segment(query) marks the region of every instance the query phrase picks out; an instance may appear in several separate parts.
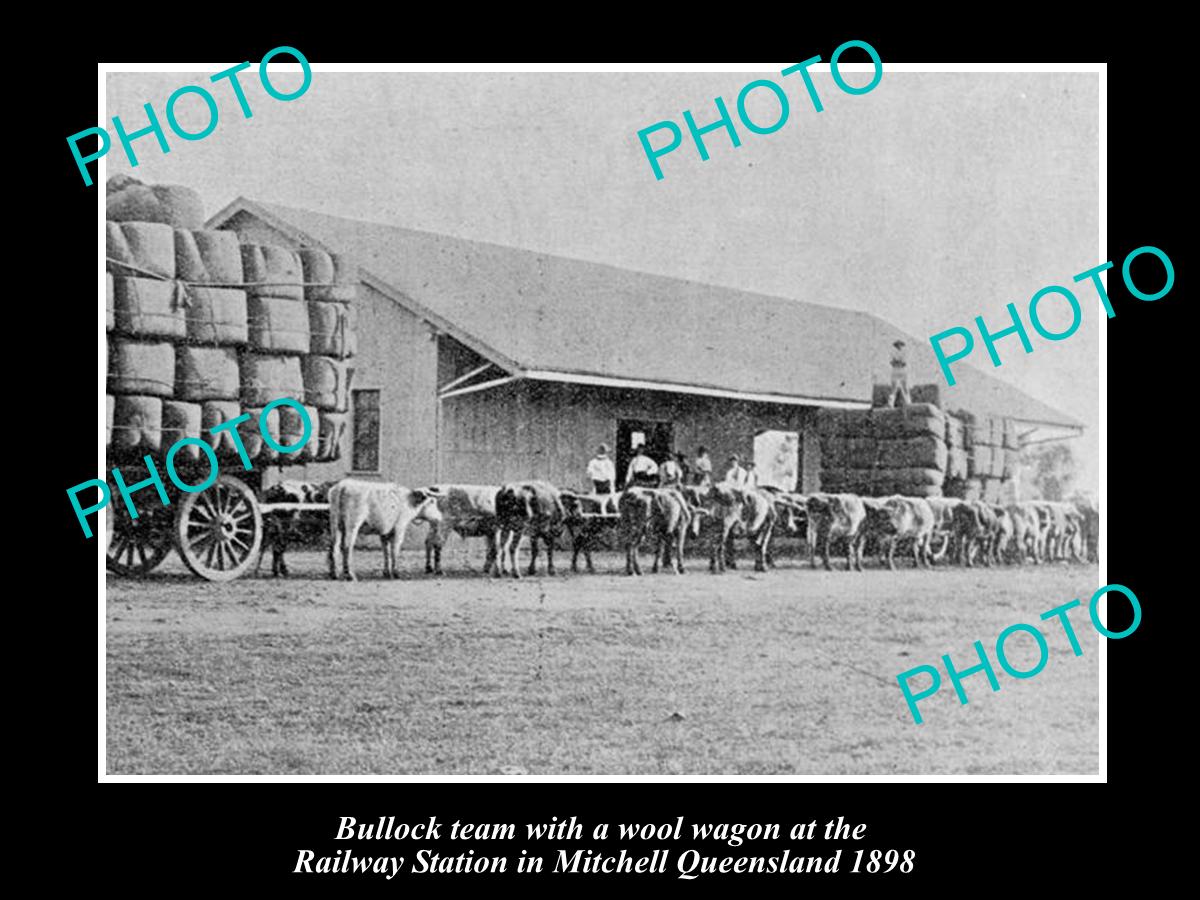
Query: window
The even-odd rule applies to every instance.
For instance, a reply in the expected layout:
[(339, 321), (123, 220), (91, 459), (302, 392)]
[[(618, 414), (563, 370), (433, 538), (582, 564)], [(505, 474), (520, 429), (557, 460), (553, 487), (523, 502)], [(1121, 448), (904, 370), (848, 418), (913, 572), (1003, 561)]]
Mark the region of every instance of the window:
[(379, 472), (380, 448), (379, 407), (380, 401), (380, 390), (354, 390), (352, 394), (353, 426), (353, 447), (352, 466), (354, 471), (367, 472)]

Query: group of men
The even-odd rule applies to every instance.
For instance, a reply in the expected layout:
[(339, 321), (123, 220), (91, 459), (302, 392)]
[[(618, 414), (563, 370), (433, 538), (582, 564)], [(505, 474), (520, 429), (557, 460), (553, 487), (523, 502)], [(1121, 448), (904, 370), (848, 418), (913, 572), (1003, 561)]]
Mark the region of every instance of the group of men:
[[(660, 464), (649, 456), (644, 445), (639, 444), (634, 450), (634, 455), (627, 467), (624, 479), (620, 483), (622, 489), (635, 486), (652, 487), (679, 487), (688, 486), (707, 487), (713, 484), (713, 466), (707, 447), (699, 446), (694, 460), (690, 462), (684, 452), (668, 452)], [(587, 466), (587, 477), (596, 495), (612, 495), (617, 490), (617, 473), (607, 445), (601, 444)], [(740, 456), (735, 453), (730, 455), (721, 483), (752, 490), (758, 486), (758, 476), (752, 459), (743, 464)]]

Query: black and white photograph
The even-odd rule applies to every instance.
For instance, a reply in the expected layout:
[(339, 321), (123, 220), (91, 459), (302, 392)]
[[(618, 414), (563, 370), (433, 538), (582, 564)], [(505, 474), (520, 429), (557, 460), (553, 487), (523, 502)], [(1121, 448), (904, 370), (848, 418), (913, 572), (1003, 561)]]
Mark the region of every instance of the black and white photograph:
[[(1106, 246), (1103, 66), (875, 66), (860, 46), (846, 50), (840, 71), (824, 61), (801, 70), (720, 66), (351, 66), (277, 56), (263, 79), (257, 61), (233, 78), (190, 66), (106, 67), (100, 114), (112, 144), (88, 169), (103, 195), (101, 382), (104, 479), (71, 496), (80, 527), (103, 545), (102, 777), (319, 776), (998, 778), (1106, 780), (1101, 713), (1106, 635), (1095, 614), (1105, 505), (1105, 284), (1120, 284), (1128, 247)], [(1163, 264), (1143, 252), (1131, 270), (1143, 294), (1162, 285)]]

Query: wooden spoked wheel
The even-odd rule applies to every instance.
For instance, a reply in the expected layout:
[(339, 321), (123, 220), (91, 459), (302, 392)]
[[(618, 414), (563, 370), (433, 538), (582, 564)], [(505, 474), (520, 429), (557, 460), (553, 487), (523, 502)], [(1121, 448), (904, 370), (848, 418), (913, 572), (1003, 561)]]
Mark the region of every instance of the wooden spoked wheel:
[(221, 582), (233, 580), (247, 571), (257, 558), (263, 535), (262, 515), (254, 492), (238, 478), (221, 475), (212, 486), (200, 493), (185, 494), (181, 499), (176, 517), (176, 545), (187, 567), (195, 574), (207, 580)]
[(137, 519), (131, 519), (123, 501), (109, 505), (106, 515), (108, 535), (107, 568), (116, 574), (125, 577), (144, 575), (156, 568), (170, 551), (173, 543), (171, 527), (173, 512), (169, 507), (161, 506), (154, 497), (155, 503), (140, 511)]

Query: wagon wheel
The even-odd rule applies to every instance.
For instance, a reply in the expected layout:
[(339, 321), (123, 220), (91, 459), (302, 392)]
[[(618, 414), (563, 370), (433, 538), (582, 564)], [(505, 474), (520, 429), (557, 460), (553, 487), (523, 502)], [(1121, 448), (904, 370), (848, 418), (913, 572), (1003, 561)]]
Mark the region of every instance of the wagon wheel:
[(202, 492), (184, 495), (180, 502), (175, 524), (176, 545), (186, 565), (194, 574), (211, 581), (229, 581), (242, 575), (255, 561), (261, 545), (263, 531), (262, 516), (256, 497), (249, 487), (237, 478), (221, 475), (215, 484)]
[(171, 527), (172, 509), (159, 505), (140, 511), (137, 519), (131, 519), (124, 503), (111, 505), (106, 514), (108, 532), (107, 568), (119, 576), (130, 577), (147, 574), (159, 565), (169, 552), (173, 542)]

